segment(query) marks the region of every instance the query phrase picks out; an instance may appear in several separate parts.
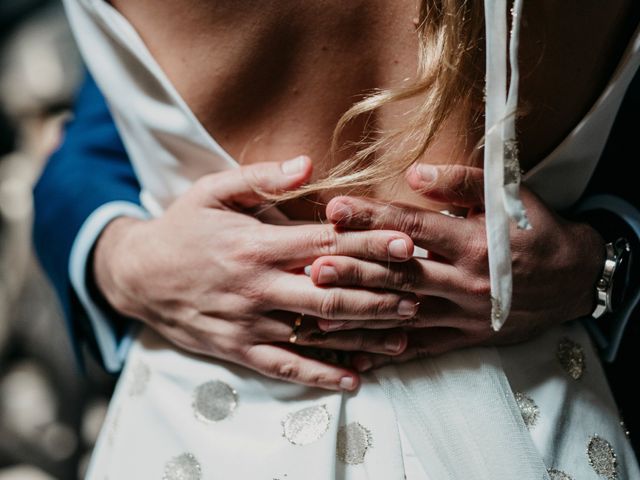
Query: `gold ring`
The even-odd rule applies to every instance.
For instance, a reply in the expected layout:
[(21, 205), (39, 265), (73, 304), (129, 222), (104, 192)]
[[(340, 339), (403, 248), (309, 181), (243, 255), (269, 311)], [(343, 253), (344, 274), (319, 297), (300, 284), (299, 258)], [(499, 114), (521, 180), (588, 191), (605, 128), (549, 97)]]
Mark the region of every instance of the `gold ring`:
[(289, 338), (289, 342), (293, 344), (297, 343), (298, 335), (298, 331), (302, 323), (302, 318), (303, 320), (304, 314), (300, 313), (296, 318), (293, 325), (291, 334), (290, 334)]

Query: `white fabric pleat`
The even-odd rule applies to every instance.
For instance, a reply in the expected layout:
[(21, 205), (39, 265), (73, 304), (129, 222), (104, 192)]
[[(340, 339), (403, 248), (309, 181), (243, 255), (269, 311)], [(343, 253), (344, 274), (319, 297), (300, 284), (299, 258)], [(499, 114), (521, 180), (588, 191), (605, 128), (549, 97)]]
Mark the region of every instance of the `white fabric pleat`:
[[(485, 0), (486, 44), (486, 96), (485, 119), (484, 176), (486, 222), (492, 303), (491, 320), (493, 329), (497, 331), (503, 326), (511, 308), (512, 284), (511, 257), (509, 230), (509, 218), (516, 220), (519, 228), (531, 228), (526, 216), (523, 205), (519, 198), (519, 179), (505, 178), (505, 168), (520, 171), (517, 163), (515, 121), (518, 98), (519, 70), (517, 61), (522, 0), (515, 0), (513, 12), (513, 23), (509, 45), (509, 60), (511, 71), (509, 94), (507, 98), (507, 0)], [(511, 163), (505, 166), (505, 149), (511, 147)]]
[(389, 366), (375, 371), (375, 375), (394, 406), (397, 418), (429, 478), (441, 480), (489, 480), (513, 478), (514, 472), (518, 472), (518, 478), (522, 480), (548, 479), (547, 471), (530, 435), (524, 426), (521, 414), (516, 404), (498, 354), (494, 348), (478, 348), (453, 353), (434, 359), (420, 359), (400, 368)]
[(515, 165), (510, 166), (513, 168), (518, 167), (518, 172), (513, 182), (504, 182), (505, 208), (509, 217), (516, 221), (518, 228), (525, 229), (531, 228), (524, 206), (519, 195), (519, 187), (520, 183), (519, 166), (517, 155), (517, 142), (516, 123), (519, 93), (519, 83), (520, 79), (518, 57), (523, 0), (515, 0), (512, 12), (512, 27), (509, 45), (510, 81), (505, 110), (505, 118), (503, 122), (503, 143), (514, 142), (516, 152), (514, 156)]

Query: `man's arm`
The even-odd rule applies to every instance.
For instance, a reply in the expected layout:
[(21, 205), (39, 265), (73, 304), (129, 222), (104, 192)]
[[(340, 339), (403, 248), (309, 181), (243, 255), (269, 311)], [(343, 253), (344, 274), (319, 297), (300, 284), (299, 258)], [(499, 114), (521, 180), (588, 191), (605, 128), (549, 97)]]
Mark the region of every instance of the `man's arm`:
[(630, 174), (632, 166), (640, 160), (638, 137), (638, 127), (640, 120), (640, 72), (638, 72), (629, 87), (614, 124), (601, 159), (581, 200), (573, 210), (578, 212), (602, 234), (608, 242), (619, 236), (625, 236), (631, 243), (632, 250), (630, 284), (628, 285), (625, 303), (619, 312), (602, 317), (599, 322), (588, 321), (588, 324), (594, 339), (602, 351), (603, 359), (608, 362), (614, 362), (621, 347), (623, 336), (630, 323), (637, 322), (637, 306), (640, 300), (640, 192), (636, 175)]
[(88, 75), (76, 99), (73, 120), (66, 126), (64, 142), (49, 160), (34, 190), (34, 206), (35, 210), (34, 237), (35, 248), (44, 269), (51, 280), (62, 305), (77, 358), (81, 360), (81, 346), (85, 345), (99, 357), (107, 370), (118, 371), (124, 353), (120, 350), (128, 328), (128, 321), (117, 316), (102, 299), (93, 286), (90, 260), (94, 243), (104, 227), (113, 219), (122, 215), (145, 217), (144, 211), (139, 205), (139, 185), (104, 99), (91, 77)]

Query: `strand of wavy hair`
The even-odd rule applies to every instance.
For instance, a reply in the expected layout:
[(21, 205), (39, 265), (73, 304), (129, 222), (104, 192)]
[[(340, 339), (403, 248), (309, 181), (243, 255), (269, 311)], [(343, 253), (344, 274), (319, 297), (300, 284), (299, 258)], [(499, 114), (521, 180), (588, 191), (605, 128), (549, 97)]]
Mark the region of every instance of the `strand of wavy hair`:
[[(415, 81), (397, 88), (375, 91), (356, 103), (340, 118), (333, 135), (332, 150), (333, 154), (343, 148), (355, 147), (355, 153), (349, 158), (339, 163), (329, 171), (328, 175), (295, 191), (278, 195), (273, 199), (279, 201), (337, 188), (367, 191), (384, 182), (397, 179), (408, 168), (422, 157), (455, 107), (464, 106), (469, 118), (477, 117), (482, 96), (482, 88), (478, 83), (479, 71), (478, 54), (484, 29), (482, 0), (421, 0), (417, 30), (419, 45), (418, 69)], [(408, 112), (401, 128), (383, 131), (367, 128), (360, 141), (355, 144), (342, 144), (340, 138), (347, 125), (362, 116), (370, 116), (384, 105), (412, 98), (417, 96), (425, 98), (416, 108)]]

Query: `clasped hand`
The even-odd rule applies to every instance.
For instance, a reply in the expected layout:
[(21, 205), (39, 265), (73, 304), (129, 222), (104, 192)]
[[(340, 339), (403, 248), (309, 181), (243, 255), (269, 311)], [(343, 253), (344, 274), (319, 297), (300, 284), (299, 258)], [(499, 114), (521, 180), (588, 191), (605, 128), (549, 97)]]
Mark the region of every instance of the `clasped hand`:
[[(446, 170), (415, 168), (407, 174), (408, 183), (430, 199), (469, 208), (467, 218), (456, 218), (425, 210), (353, 197), (337, 197), (327, 205), (329, 224), (275, 225), (259, 221), (253, 213), (264, 204), (263, 192), (275, 193), (297, 188), (311, 177), (311, 162), (305, 156), (289, 161), (256, 164), (202, 177), (159, 218), (147, 221), (120, 218), (108, 225), (98, 242), (93, 260), (96, 284), (113, 307), (123, 314), (143, 321), (176, 345), (187, 350), (244, 365), (270, 377), (333, 390), (354, 390), (360, 379), (353, 369), (308, 357), (298, 346), (355, 352), (352, 364), (361, 371), (392, 361), (405, 361), (420, 355), (435, 355), (464, 346), (520, 341), (550, 325), (588, 313), (592, 303), (591, 294), (601, 260), (593, 253), (602, 250), (601, 237), (586, 225), (567, 222), (550, 211), (526, 189), (523, 196), (535, 230), (513, 233), (514, 297), (512, 313), (504, 330), (496, 334), (489, 327), (489, 281), (482, 201), (482, 170), (459, 166)], [(301, 312), (307, 316), (295, 346), (288, 342), (294, 320)], [(430, 252), (427, 259), (413, 258), (414, 243)], [(311, 264), (311, 276), (304, 275), (304, 267)]]
[[(264, 204), (263, 192), (274, 193), (296, 188), (309, 179), (312, 167), (309, 158), (301, 157), (288, 162), (256, 164), (203, 177), (172, 204), (160, 218), (147, 221), (121, 218), (107, 226), (97, 243), (94, 258), (96, 284), (113, 308), (126, 316), (139, 319), (181, 348), (243, 365), (267, 376), (324, 388), (352, 390), (358, 386), (358, 376), (352, 369), (310, 358), (298, 350), (298, 346), (312, 346), (335, 350), (398, 354), (407, 347), (407, 335), (400, 328), (372, 331), (346, 331), (324, 334), (315, 327), (315, 318), (338, 320), (409, 319), (417, 312), (417, 298), (413, 293), (396, 291), (317, 287), (304, 272), (304, 267), (320, 257), (354, 257), (383, 262), (407, 261), (413, 251), (413, 243), (405, 233), (382, 230), (338, 232), (332, 224), (272, 225), (256, 219), (253, 213)], [(308, 316), (294, 346), (288, 343), (294, 320), (300, 312)], [(307, 328), (308, 321), (314, 324), (314, 333)]]
[(589, 224), (567, 221), (548, 209), (538, 197), (522, 185), (521, 192), (533, 229), (520, 231), (512, 224), (511, 239), (513, 274), (513, 293), (512, 308), (507, 322), (501, 331), (495, 333), (490, 326), (490, 286), (483, 200), (483, 171), (479, 168), (460, 166), (441, 167), (419, 165), (409, 170), (406, 177), (410, 186), (431, 200), (467, 209), (467, 215), (463, 218), (406, 206), (384, 204), (363, 198), (335, 197), (327, 206), (327, 218), (342, 229), (387, 229), (406, 233), (417, 245), (429, 251), (428, 258), (413, 258), (406, 262), (385, 264), (342, 256), (332, 256), (315, 259), (310, 275), (317, 285), (382, 289), (411, 292), (420, 297), (418, 314), (407, 320), (338, 322), (323, 320), (318, 325), (326, 331), (394, 328), (402, 325), (409, 337), (408, 348), (397, 356), (358, 354), (353, 357), (354, 366), (361, 372), (391, 362), (403, 362), (416, 357), (438, 355), (448, 351), (472, 346), (509, 344), (527, 340), (556, 324), (588, 315), (594, 308), (596, 282), (604, 262), (604, 240)]

